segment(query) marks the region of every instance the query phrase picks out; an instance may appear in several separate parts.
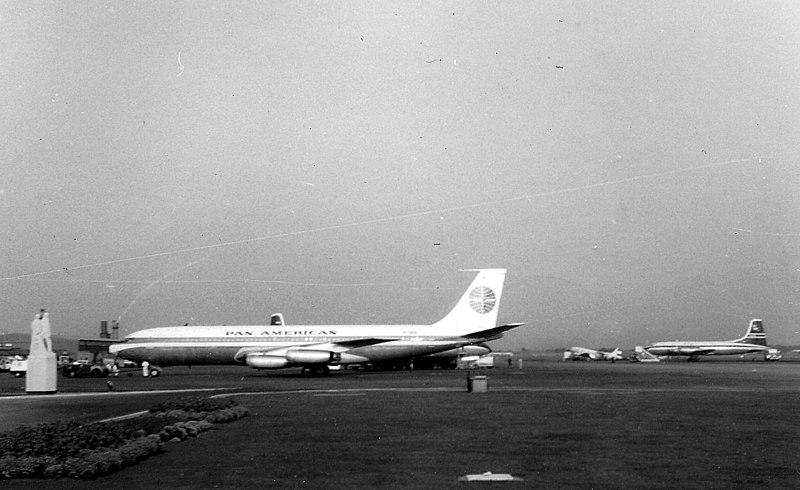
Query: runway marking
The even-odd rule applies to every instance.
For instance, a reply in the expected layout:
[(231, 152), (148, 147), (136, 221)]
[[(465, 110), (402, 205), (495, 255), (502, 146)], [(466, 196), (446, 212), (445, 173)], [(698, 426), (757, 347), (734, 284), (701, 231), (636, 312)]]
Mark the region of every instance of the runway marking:
[[(678, 388), (599, 388), (577, 387), (517, 387), (501, 386), (489, 388), (489, 392), (498, 392), (511, 393), (516, 392), (598, 394), (633, 394), (699, 392), (711, 392), (722, 393), (726, 392), (795, 393), (800, 392), (800, 386), (793, 388), (782, 387), (774, 390), (766, 390), (762, 387), (751, 387), (697, 386)], [(268, 396), (292, 394), (309, 394), (315, 396), (362, 396), (368, 393), (389, 392), (405, 393), (434, 392), (467, 392), (465, 387), (388, 387), (382, 388), (309, 389), (245, 392), (221, 393), (210, 396), (212, 398), (242, 396)], [(0, 395), (0, 402), (19, 400), (36, 400), (133, 395), (146, 395), (172, 393), (210, 392), (242, 389), (242, 387), (231, 387), (229, 388), (209, 388), (161, 390), (118, 391), (98, 392), (64, 393), (29, 395)]]
[(211, 396), (211, 398), (238, 396), (272, 395), (291, 394), (309, 394), (314, 395), (327, 394), (331, 395), (340, 394), (364, 394), (370, 392), (445, 392), (466, 391), (460, 388), (438, 387), (440, 388), (363, 388), (341, 389), (312, 389), (288, 390), (269, 392), (249, 392), (225, 393)]
[(314, 394), (311, 396), (320, 397), (348, 397), (365, 396), (365, 393), (320, 393), (318, 394)]
[(103, 423), (115, 421), (125, 420), (143, 415), (149, 413), (149, 410), (145, 410), (136, 412), (124, 415), (103, 419), (94, 423)]
[[(728, 387), (714, 386), (710, 387), (698, 386), (679, 388), (605, 388), (567, 387), (506, 387), (491, 387), (488, 392), (501, 392), (505, 393), (522, 392), (603, 395), (613, 394), (628, 395), (660, 393), (694, 393), (698, 392), (731, 393), (793, 393), (800, 392), (800, 386), (796, 389), (783, 388), (774, 390), (765, 390), (761, 387)], [(417, 393), (424, 392), (467, 392), (466, 387), (403, 388), (386, 388), (317, 389), (223, 393), (210, 396), (213, 398), (243, 396), (268, 396), (294, 394), (308, 394), (314, 396), (337, 396), (363, 394), (375, 392)]]
[[(490, 387), (489, 392), (502, 392), (506, 393), (521, 392), (591, 394), (597, 395), (610, 394), (680, 393), (685, 392), (766, 392), (760, 387), (704, 387), (700, 386), (680, 388), (605, 388), (567, 387), (503, 387)], [(314, 396), (363, 396), (368, 393), (389, 392), (405, 393), (434, 392), (467, 392), (466, 387), (434, 387), (430, 388), (408, 387), (388, 387), (384, 388), (315, 389), (308, 389), (273, 391), (264, 391), (221, 393), (210, 396), (212, 398), (241, 396), (269, 396), (289, 394), (308, 394)], [(242, 386), (228, 388), (208, 388), (164, 390), (115, 391), (101, 392), (65, 393), (30, 395), (0, 395), (0, 404), (4, 401), (58, 399), (90, 397), (102, 397), (128, 395), (146, 395), (172, 393), (206, 392), (230, 390), (241, 390)], [(793, 389), (782, 388), (775, 390), (765, 390), (771, 393), (783, 392), (788, 393), (800, 392), (800, 387)]]
[(138, 395), (159, 394), (170, 393), (202, 392), (241, 389), (241, 387), (231, 387), (229, 388), (208, 388), (186, 389), (162, 390), (117, 391), (95, 392), (69, 393), (38, 394), (36, 395), (4, 395), (0, 396), (0, 402), (12, 400), (25, 400), (36, 399), (40, 400), (49, 399), (74, 398), (98, 396)]

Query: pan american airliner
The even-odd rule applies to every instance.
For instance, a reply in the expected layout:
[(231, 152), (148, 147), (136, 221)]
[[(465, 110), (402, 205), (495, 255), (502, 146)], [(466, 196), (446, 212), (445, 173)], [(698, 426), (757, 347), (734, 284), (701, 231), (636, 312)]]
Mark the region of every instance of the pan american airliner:
[(305, 373), (325, 374), (332, 366), (382, 362), (430, 355), (468, 346), (473, 346), (502, 337), (504, 332), (524, 324), (514, 323), (497, 326), (498, 311), (507, 269), (481, 269), (469, 287), (455, 306), (444, 318), (431, 325), (284, 325), (282, 315), (273, 315), (270, 326), (177, 326), (146, 329), (128, 334), (123, 342), (110, 346), (109, 352), (122, 358), (140, 363), (148, 362), (150, 366), (236, 364), (258, 369), (276, 369), (298, 367)]

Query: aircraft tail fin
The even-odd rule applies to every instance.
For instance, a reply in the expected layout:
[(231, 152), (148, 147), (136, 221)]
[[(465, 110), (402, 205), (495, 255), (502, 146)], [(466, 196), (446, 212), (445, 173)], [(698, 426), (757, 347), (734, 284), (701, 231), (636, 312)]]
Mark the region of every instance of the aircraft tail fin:
[(738, 343), (746, 343), (766, 346), (767, 344), (766, 336), (763, 325), (763, 321), (760, 319), (751, 319), (747, 332), (745, 336), (734, 341)]
[(633, 359), (639, 362), (659, 362), (660, 358), (652, 354), (641, 346), (635, 346), (635, 353)]
[(446, 334), (463, 335), (492, 329), (496, 328), (499, 305), (506, 273), (506, 269), (481, 269), (469, 287), (455, 306), (444, 318), (432, 325)]

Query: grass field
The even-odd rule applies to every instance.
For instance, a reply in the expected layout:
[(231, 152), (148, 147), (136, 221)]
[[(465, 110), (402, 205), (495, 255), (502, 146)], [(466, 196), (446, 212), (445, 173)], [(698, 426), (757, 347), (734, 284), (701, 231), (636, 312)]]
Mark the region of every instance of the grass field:
[(182, 443), (169, 446), (166, 453), (92, 483), (14, 481), (8, 488), (80, 488), (99, 486), (109, 488), (258, 488), (442, 488), (488, 484), (458, 483), (458, 477), (470, 473), (511, 473), (525, 481), (493, 484), (489, 487), (550, 488), (800, 488), (800, 419), (796, 414), (800, 396), (800, 363), (731, 362), (667, 363), (658, 364), (529, 362), (524, 369), (508, 368), (480, 372), (489, 376), (489, 393), (467, 393), (465, 372), (430, 371), (389, 373), (341, 372), (327, 378), (306, 378), (291, 374), (264, 374), (241, 368), (175, 368), (159, 379), (117, 379), (115, 393), (102, 393), (98, 380), (83, 380), (72, 389), (97, 394), (56, 399), (0, 398), (0, 408), (24, 402), (30, 413), (45, 413), (44, 404), (63, 418), (89, 418), (135, 411), (174, 394), (125, 394), (125, 390), (189, 388), (228, 388), (212, 393), (229, 395), (252, 410), (252, 416)]

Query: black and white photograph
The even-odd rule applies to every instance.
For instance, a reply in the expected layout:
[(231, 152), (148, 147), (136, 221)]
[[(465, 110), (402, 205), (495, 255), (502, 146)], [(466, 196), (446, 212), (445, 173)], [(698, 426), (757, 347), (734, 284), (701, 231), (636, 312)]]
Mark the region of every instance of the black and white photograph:
[(800, 488), (800, 162), (800, 3), (785, 1), (648, 2), (639, 0), (459, 2), (0, 0), (0, 134), (0, 486), (6, 488), (602, 488)]

